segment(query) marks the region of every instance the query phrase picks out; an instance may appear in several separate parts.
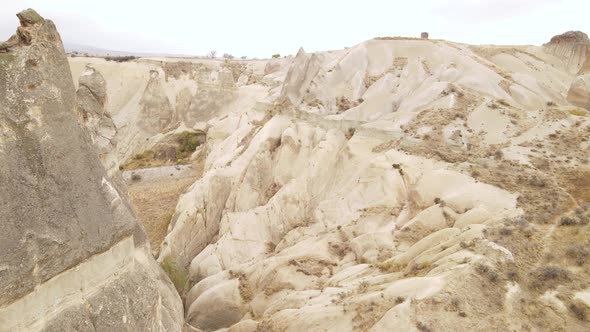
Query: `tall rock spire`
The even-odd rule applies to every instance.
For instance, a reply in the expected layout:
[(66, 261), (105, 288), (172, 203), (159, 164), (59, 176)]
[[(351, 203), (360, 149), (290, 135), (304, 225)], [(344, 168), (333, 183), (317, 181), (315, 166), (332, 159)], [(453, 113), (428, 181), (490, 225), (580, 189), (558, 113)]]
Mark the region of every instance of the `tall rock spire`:
[(127, 200), (112, 183), (90, 142), (90, 137), (78, 123), (76, 113), (76, 93), (61, 40), (53, 22), (44, 19), (31, 8), (17, 14), (21, 24), (0, 55), (0, 331), (78, 331), (90, 326), (97, 330), (139, 330), (143, 331), (180, 330), (183, 324), (181, 300), (170, 282), (149, 254), (142, 229), (138, 225)]

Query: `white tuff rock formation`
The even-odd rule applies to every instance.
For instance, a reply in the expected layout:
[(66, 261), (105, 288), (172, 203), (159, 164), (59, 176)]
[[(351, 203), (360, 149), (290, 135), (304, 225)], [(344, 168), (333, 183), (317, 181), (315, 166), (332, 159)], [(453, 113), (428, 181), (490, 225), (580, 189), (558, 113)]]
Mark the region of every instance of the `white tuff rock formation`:
[[(389, 331), (398, 327), (404, 330), (469, 330), (558, 328), (552, 314), (564, 318), (569, 330), (583, 330), (583, 323), (567, 309), (556, 314), (543, 311), (544, 319), (524, 311), (529, 301), (542, 303), (545, 290), (552, 289), (555, 281), (565, 283), (558, 306), (585, 306), (568, 293), (589, 291), (569, 280), (584, 279), (588, 272), (569, 273), (574, 267), (541, 262), (543, 247), (566, 248), (570, 243), (560, 241), (559, 217), (578, 205), (580, 220), (587, 220), (588, 212), (581, 204), (590, 198), (587, 192), (576, 189), (578, 179), (590, 176), (588, 165), (589, 120), (584, 111), (571, 106), (565, 96), (573, 79), (571, 58), (541, 47), (479, 47), (434, 40), (379, 38), (342, 51), (307, 54), (301, 49), (287, 71), (282, 87), (269, 90), (266, 101), (208, 122), (207, 158), (203, 175), (180, 200), (158, 260), (173, 259), (188, 277), (183, 292), (187, 323), (198, 330), (267, 331)], [(521, 244), (536, 246), (531, 254)], [(567, 277), (553, 277), (555, 271)]]
[[(74, 79), (87, 71), (87, 63), (105, 79), (104, 89), (88, 100), (109, 114), (117, 131), (106, 155), (118, 165), (139, 159), (148, 152), (192, 164), (142, 169), (144, 176), (160, 172), (172, 177), (184, 167), (198, 169), (198, 179), (180, 195), (157, 259), (170, 275), (184, 305), (184, 317), (189, 331), (363, 331), (552, 330), (586, 331), (590, 307), (590, 254), (585, 246), (590, 240), (590, 123), (587, 110), (587, 36), (577, 31), (554, 37), (544, 46), (473, 46), (440, 40), (392, 37), (376, 38), (344, 50), (315, 53), (298, 52), (295, 57), (267, 60), (239, 60), (144, 58), (115, 62), (100, 58), (77, 57), (69, 59)], [(33, 231), (19, 232), (20, 223), (2, 223), (9, 231), (4, 252), (17, 251), (18, 236), (44, 250), (22, 251), (22, 257), (0, 256), (0, 285), (4, 291), (0, 311), (16, 327), (27, 323), (10, 301), (44, 297), (52, 288), (50, 276), (88, 276), (97, 262), (107, 262), (99, 279), (122, 287), (103, 291), (80, 309), (92, 323), (112, 328), (175, 330), (182, 319), (180, 301), (145, 250), (126, 203), (87, 147), (71, 135), (85, 136), (78, 130), (58, 131), (51, 124), (59, 114), (70, 128), (78, 128), (67, 114), (40, 112), (46, 105), (28, 104), (29, 94), (14, 105), (11, 91), (28, 88), (31, 75), (4, 81), (0, 147), (7, 163), (0, 165), (0, 176), (20, 192), (5, 197), (10, 203), (0, 207), (13, 220), (25, 216)], [(15, 54), (35, 55), (36, 47), (1, 47), (0, 62), (28, 71), (26, 58), (13, 62)], [(73, 109), (71, 80), (56, 81), (66, 109)], [(117, 295), (138, 290), (142, 303), (121, 307)], [(19, 35), (22, 45), (34, 41), (26, 19)], [(195, 150), (179, 151), (178, 137), (191, 137)], [(65, 203), (90, 195), (86, 210)], [(27, 207), (47, 201), (44, 219)], [(38, 220), (45, 220), (55, 235), (35, 231)], [(117, 314), (101, 316), (100, 304), (110, 304)], [(63, 313), (58, 324), (79, 322)], [(112, 221), (96, 232), (90, 232), (105, 218)], [(84, 289), (72, 298), (86, 300), (90, 295)], [(121, 266), (130, 274), (110, 274)], [(75, 157), (59, 164), (55, 156)], [(41, 311), (50, 302), (34, 301)], [(62, 75), (67, 65), (56, 57)], [(22, 269), (13, 268), (18, 260), (26, 263)], [(97, 210), (114, 213), (97, 218)], [(151, 202), (156, 207), (161, 197), (155, 194)], [(61, 196), (42, 196), (46, 193), (66, 192)], [(27, 280), (15, 290), (15, 279)], [(47, 293), (30, 292), (37, 285)], [(47, 107), (59, 109), (52, 98)], [(54, 226), (55, 215), (65, 222)], [(63, 260), (49, 260), (44, 252)], [(91, 245), (80, 251), (89, 236)]]

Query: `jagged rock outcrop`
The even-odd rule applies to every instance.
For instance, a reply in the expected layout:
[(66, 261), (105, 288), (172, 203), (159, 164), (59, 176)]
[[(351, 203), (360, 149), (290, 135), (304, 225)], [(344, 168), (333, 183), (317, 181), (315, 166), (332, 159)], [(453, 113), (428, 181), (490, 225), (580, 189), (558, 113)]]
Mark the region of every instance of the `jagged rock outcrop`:
[(218, 80), (214, 83), (205, 82), (201, 81), (195, 93), (192, 95), (188, 89), (181, 90), (177, 96), (177, 109), (178, 115), (187, 127), (192, 127), (199, 122), (206, 122), (212, 119), (223, 109), (237, 99), (238, 95), (237, 87), (231, 71), (227, 68), (224, 68), (218, 72)]
[[(590, 167), (590, 119), (563, 99), (575, 74), (586, 69), (566, 68), (565, 44), (554, 48), (559, 58), (548, 51), (554, 47), (473, 45), (437, 40), (389, 37), (366, 41), (348, 49), (310, 54), (299, 52), (296, 58), (243, 61), (231, 76), (240, 82), (233, 88), (223, 60), (141, 59), (128, 64), (78, 57), (70, 59), (79, 76), (88, 61), (101, 70), (111, 89), (108, 106), (126, 142), (117, 146), (129, 155), (150, 148), (158, 154), (174, 154), (173, 140), (185, 130), (202, 129), (198, 155), (204, 158), (203, 174), (179, 199), (158, 259), (173, 277), (185, 303), (185, 318), (191, 331), (363, 331), (552, 330), (586, 331), (590, 300), (588, 256), (582, 245), (590, 240), (587, 225), (590, 215)], [(162, 93), (175, 108), (170, 127), (147, 134), (137, 128), (141, 100), (149, 82), (149, 70), (160, 72)], [(281, 62), (281, 70), (264, 76), (269, 61)]]
[[(563, 35), (569, 35), (569, 42), (579, 45), (577, 54), (573, 57), (585, 57), (577, 72), (577, 75), (572, 82), (567, 93), (567, 101), (576, 106), (590, 110), (590, 53), (588, 50), (590, 47), (590, 41), (585, 33), (578, 32), (570, 32)], [(586, 51), (582, 51), (585, 45)], [(575, 63), (580, 62), (577, 59)]]
[[(77, 80), (86, 69), (87, 64), (102, 74), (107, 84), (108, 101), (106, 108), (117, 128), (116, 141), (116, 151), (108, 156), (119, 164), (123, 164), (135, 155), (150, 149), (168, 133), (181, 127), (201, 129), (207, 127), (206, 123), (220, 114), (226, 114), (243, 108), (247, 109), (253, 107), (258, 100), (280, 92), (271, 90), (280, 84), (285, 74), (282, 70), (264, 78), (265, 62), (260, 60), (238, 61), (213, 61), (206, 59), (194, 59), (190, 61), (174, 59), (167, 59), (163, 61), (145, 58), (126, 62), (105, 61), (99, 58), (75, 56), (69, 58), (74, 80)], [(290, 63), (291, 59), (274, 59), (282, 64)], [(110, 170), (113, 163), (107, 162)]]
[(543, 45), (544, 49), (548, 52), (562, 58), (569, 72), (577, 75), (571, 83), (570, 87), (567, 93), (567, 101), (576, 106), (590, 110), (590, 77), (590, 52), (587, 51), (590, 49), (590, 40), (586, 34), (580, 31), (568, 31), (568, 32), (552, 37), (549, 43)]
[[(349, 49), (315, 54), (298, 53), (290, 66), (281, 90), (251, 109), (240, 109), (208, 121), (204, 174), (180, 197), (158, 260), (175, 262), (183, 279), (182, 291), (188, 324), (201, 331), (355, 331), (558, 330), (585, 331), (590, 289), (579, 281), (589, 279), (586, 250), (582, 268), (568, 256), (573, 233), (578, 244), (590, 240), (586, 229), (590, 214), (588, 185), (590, 156), (588, 148), (590, 122), (587, 117), (576, 115), (564, 99), (572, 74), (540, 46), (471, 46), (449, 42), (400, 38), (385, 38), (366, 41)], [(559, 225), (559, 218), (571, 212), (577, 216), (568, 217)]]
[(276, 60), (272, 60), (268, 62), (267, 62), (264, 68), (264, 75), (266, 75), (279, 71), (281, 68), (281, 62)]
[[(149, 244), (128, 203), (106, 173), (92, 145), (90, 136), (82, 128), (76, 118), (76, 93), (61, 40), (53, 22), (44, 19), (29, 8), (17, 15), (20, 21), (15, 46), (0, 56), (0, 331), (180, 331), (183, 324), (182, 303), (172, 284), (150, 255)], [(93, 113), (103, 100), (100, 88), (90, 84), (85, 86), (89, 92), (100, 92), (91, 99), (80, 100), (85, 111)]]
[(139, 114), (140, 117), (138, 123), (139, 127), (152, 134), (164, 132), (169, 129), (174, 115), (174, 111), (169, 99), (164, 90), (162, 81), (157, 70), (152, 70), (150, 73), (150, 78), (139, 104), (140, 109)]
[(286, 103), (298, 107), (300, 103), (306, 95), (306, 92), (309, 88), (313, 79), (318, 73), (320, 69), (321, 57), (322, 56), (315, 53), (309, 54), (305, 53), (304, 49), (300, 48), (286, 76), (279, 98), (279, 103)]
[(88, 130), (94, 146), (102, 159), (104, 155), (110, 152), (116, 145), (116, 138), (117, 130), (106, 105), (107, 101), (107, 91), (106, 82), (101, 74), (91, 66), (89, 65), (79, 78), (78, 89), (76, 93), (77, 103), (77, 110), (82, 123)]
[(219, 73), (219, 87), (222, 89), (232, 89), (236, 88), (236, 86), (232, 72), (229, 68), (223, 68)]
[(564, 59), (567, 67), (570, 72), (574, 74), (578, 72), (586, 60), (587, 53), (590, 46), (590, 40), (586, 34), (580, 31), (569, 31), (562, 34), (552, 37), (550, 41), (542, 46), (548, 52)]

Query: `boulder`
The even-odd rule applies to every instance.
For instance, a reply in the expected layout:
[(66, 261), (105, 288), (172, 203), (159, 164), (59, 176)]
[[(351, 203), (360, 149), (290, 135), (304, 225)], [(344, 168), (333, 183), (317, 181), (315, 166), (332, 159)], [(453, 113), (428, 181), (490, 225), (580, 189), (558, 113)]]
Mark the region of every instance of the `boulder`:
[(200, 84), (195, 94), (189, 95), (186, 90), (181, 97), (182, 107), (177, 110), (178, 114), (178, 118), (182, 120), (185, 124), (189, 128), (200, 122), (205, 122), (215, 117), (221, 111), (237, 99), (238, 94), (232, 74), (228, 69), (224, 69), (219, 74), (217, 84)]
[(204, 331), (214, 331), (223, 328), (229, 327), (237, 322), (243, 317), (246, 312), (246, 308), (242, 301), (239, 288), (240, 280), (232, 279), (214, 286), (202, 293), (190, 306), (187, 313), (187, 322), (192, 326), (200, 329)]
[(19, 20), (22, 27), (29, 27), (38, 24), (42, 24), (44, 21), (43, 17), (40, 16), (37, 12), (30, 8), (25, 10), (21, 12), (16, 14), (16, 15)]

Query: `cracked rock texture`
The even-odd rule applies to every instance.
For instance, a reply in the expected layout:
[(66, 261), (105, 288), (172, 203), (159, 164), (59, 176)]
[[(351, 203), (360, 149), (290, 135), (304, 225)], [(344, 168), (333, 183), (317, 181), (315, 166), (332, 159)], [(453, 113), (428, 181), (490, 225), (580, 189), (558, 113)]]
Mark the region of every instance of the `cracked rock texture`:
[[(183, 325), (182, 304), (170, 281), (148, 253), (149, 247), (142, 229), (137, 223), (126, 198), (109, 178), (96, 152), (96, 135), (104, 124), (104, 81), (95, 73), (81, 79), (78, 100), (60, 37), (53, 23), (29, 9), (17, 14), (21, 24), (17, 31), (15, 46), (0, 56), (0, 331), (180, 331)], [(76, 99), (79, 111), (86, 114), (90, 134), (80, 126), (76, 113)]]
[(309, 54), (302, 50), (276, 73), (270, 61), (264, 67), (268, 77), (281, 85), (267, 87), (267, 94), (252, 107), (240, 109), (209, 120), (203, 176), (180, 198), (158, 261), (173, 261), (187, 277), (179, 289), (184, 300), (187, 323), (198, 331), (352, 331), (559, 330), (584, 331), (588, 326), (584, 313), (590, 306), (588, 285), (584, 282), (589, 276), (588, 253), (574, 245), (586, 246), (590, 238), (589, 146), (590, 124), (586, 111), (569, 103), (568, 88), (584, 61), (572, 62), (581, 52), (578, 47), (554, 40), (558, 46), (473, 46), (437, 40), (386, 37), (366, 41), (349, 49)]
[[(16, 36), (0, 47), (1, 82), (0, 153), (0, 212), (7, 217), (0, 234), (0, 326), (15, 330), (179, 330), (185, 319), (187, 331), (587, 331), (590, 314), (590, 189), (590, 127), (586, 78), (588, 74), (587, 35), (577, 31), (559, 35), (543, 46), (475, 46), (441, 40), (394, 37), (374, 38), (347, 49), (307, 54), (302, 48), (295, 56), (266, 60), (222, 60), (198, 58), (143, 58), (120, 62), (90, 57), (70, 57), (71, 74), (78, 85), (78, 102), (59, 40), (51, 23), (27, 11)], [(150, 149), (175, 157), (175, 144), (185, 131), (193, 131), (198, 148), (186, 160), (199, 168), (194, 183), (183, 192), (165, 224), (168, 228), (157, 259), (174, 281), (174, 287), (149, 255), (142, 229), (136, 225), (117, 177), (117, 166)], [(144, 184), (151, 172), (173, 177), (172, 166), (142, 170)], [(104, 148), (99, 160), (91, 145)]]

